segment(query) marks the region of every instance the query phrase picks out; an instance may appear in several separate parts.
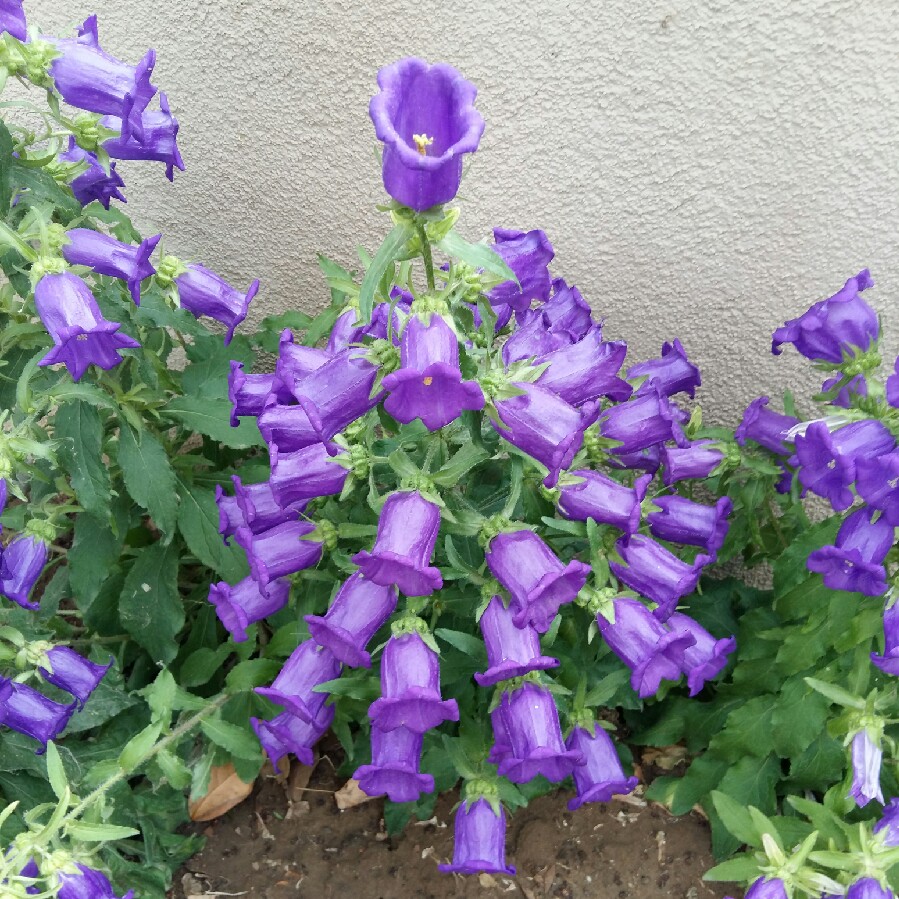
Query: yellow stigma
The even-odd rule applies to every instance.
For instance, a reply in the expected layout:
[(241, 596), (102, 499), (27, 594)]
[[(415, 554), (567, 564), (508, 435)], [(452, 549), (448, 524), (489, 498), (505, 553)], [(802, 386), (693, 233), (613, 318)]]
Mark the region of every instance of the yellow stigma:
[(424, 386), (430, 386), (433, 382), (433, 377), (431, 376), (427, 376), (423, 378), (423, 382)]
[(427, 147), (433, 144), (434, 138), (424, 134), (413, 134), (413, 140), (417, 147), (419, 154), (423, 156), (426, 155)]

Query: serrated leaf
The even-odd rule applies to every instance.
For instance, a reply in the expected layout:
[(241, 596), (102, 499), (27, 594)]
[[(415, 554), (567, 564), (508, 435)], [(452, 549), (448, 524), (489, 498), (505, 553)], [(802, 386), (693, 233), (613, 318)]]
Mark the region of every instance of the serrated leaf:
[(217, 573), (221, 579), (233, 584), (243, 579), (248, 573), (245, 554), (236, 546), (226, 546), (218, 532), (219, 515), (214, 492), (178, 479), (178, 491), (180, 499), (177, 517), (177, 525), (189, 549), (203, 564)]
[(115, 534), (108, 522), (99, 520), (89, 513), (76, 516), (73, 543), (69, 551), (68, 560), (69, 581), (72, 592), (82, 611), (90, 606), (120, 555), (123, 543), (124, 533)]
[(250, 732), (236, 725), (227, 722), (218, 717), (202, 720), (200, 727), (209, 740), (221, 747), (235, 757), (257, 761), (261, 753), (260, 745), (256, 737)]
[(239, 449), (265, 445), (255, 420), (244, 418), (236, 429), (230, 425), (231, 403), (226, 399), (204, 398), (184, 396), (170, 400), (165, 408), (165, 413), (191, 430), (207, 436), (226, 446)]
[(81, 821), (77, 821), (70, 824), (66, 829), (68, 834), (75, 839), (84, 842), (102, 842), (126, 839), (140, 834), (139, 830), (129, 827), (111, 824), (92, 823)]
[(156, 754), (155, 760), (163, 774), (171, 786), (178, 790), (184, 790), (191, 782), (191, 772), (182, 760), (169, 750), (165, 749)]
[(163, 447), (155, 437), (147, 431), (143, 431), (138, 435), (127, 425), (123, 423), (119, 432), (118, 460), (128, 491), (135, 501), (151, 515), (155, 524), (162, 532), (171, 537), (176, 524), (177, 504), (176, 478)]

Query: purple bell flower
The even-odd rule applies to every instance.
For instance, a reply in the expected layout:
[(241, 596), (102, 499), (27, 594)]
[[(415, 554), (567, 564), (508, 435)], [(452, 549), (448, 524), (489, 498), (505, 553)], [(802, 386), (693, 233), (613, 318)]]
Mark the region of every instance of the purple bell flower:
[(85, 703), (96, 688), (112, 664), (112, 659), (105, 665), (92, 662), (67, 646), (55, 646), (47, 652), (47, 658), (52, 668), (52, 674), (45, 666), (38, 669), (43, 680), (73, 695), (77, 701), (79, 710)]
[(849, 794), (859, 807), (863, 807), (873, 799), (883, 804), (884, 800), (880, 785), (880, 777), (882, 757), (882, 750), (880, 746), (874, 743), (866, 730), (861, 730), (852, 738), (851, 752), (853, 775), (853, 781)]
[[(1, 516), (6, 507), (7, 498), (7, 484), (6, 479), (0, 477), (0, 514)], [(2, 533), (2, 525), (0, 525), (0, 533)]]
[[(831, 405), (843, 408), (852, 408), (852, 397), (862, 398), (868, 396), (868, 387), (864, 375), (859, 374), (851, 379), (848, 384), (841, 388), (834, 398), (830, 400)], [(841, 380), (841, 376), (837, 375), (824, 381), (822, 385), (822, 392), (826, 392), (835, 387)]]
[[(19, 878), (29, 878), (35, 883), (41, 876), (40, 869), (33, 858), (19, 872)], [(25, 887), (25, 893), (28, 895), (39, 895), (43, 890), (37, 886), (34, 885)], [(4, 885), (7, 881), (3, 881), (0, 885)], [(0, 702), (2, 702), (2, 695), (0, 695)]]
[(359, 767), (354, 774), (361, 790), (370, 796), (387, 795), (392, 802), (409, 802), (417, 800), (421, 793), (431, 793), (434, 789), (434, 780), (432, 775), (420, 772), (420, 761), (423, 739), (422, 735), (401, 726), (388, 732), (374, 726), (371, 731), (372, 764)]
[(456, 699), (442, 700), (438, 655), (416, 633), (391, 637), (386, 645), (381, 662), (381, 697), (370, 706), (369, 713), (374, 728), (386, 731), (402, 728), (419, 734), (438, 726), (445, 721), (459, 721), (459, 711)]
[(846, 899), (896, 899), (895, 893), (890, 889), (883, 887), (877, 879), (870, 877), (864, 877), (854, 882), (848, 889), (846, 893)]
[(556, 331), (542, 310), (535, 310), (525, 323), (521, 324), (509, 337), (502, 346), (501, 355), (506, 366), (510, 366), (512, 363), (533, 357), (543, 357), (575, 344), (579, 339), (564, 329)]
[(440, 511), (438, 506), (422, 497), (417, 491), (396, 491), (389, 496), (382, 507), (375, 544), (371, 552), (364, 550), (355, 554), (351, 559), (361, 570), (365, 577), (382, 586), (394, 585), (407, 596), (426, 596), (442, 587), (443, 581), (439, 569), (430, 565), (440, 525)]
[(318, 685), (339, 678), (342, 663), (328, 649), (317, 644), (314, 640), (309, 639), (299, 645), (287, 660), (270, 687), (255, 687), (256, 693), (283, 707), (292, 714), (310, 723), (319, 718), (329, 694), (325, 692), (317, 692), (313, 689)]
[(620, 442), (611, 452), (616, 455), (627, 455), (673, 439), (679, 446), (686, 442), (678, 418), (678, 411), (651, 381), (649, 386), (628, 401), (611, 407), (604, 411), (599, 423), (600, 437)]
[(545, 233), (539, 229), (526, 232), (495, 228), (493, 249), (516, 275), (518, 281), (505, 281), (489, 290), (486, 295), (492, 305), (506, 305), (518, 313), (529, 309), (534, 301), (544, 303), (550, 298), (551, 278), (548, 267), (554, 256), (554, 251)]
[(847, 280), (843, 288), (835, 295), (813, 305), (800, 317), (789, 321), (773, 333), (772, 353), (780, 355), (782, 343), (792, 343), (799, 352), (808, 359), (836, 364), (842, 363), (844, 356), (856, 351), (867, 351), (879, 335), (879, 321), (876, 313), (858, 294), (874, 285), (869, 272), (865, 268), (856, 276)]
[(489, 801), (482, 797), (473, 802), (465, 801), (457, 809), (454, 824), (454, 848), (452, 864), (440, 864), (437, 869), (443, 873), (476, 874), (481, 872), (511, 876), (516, 875), (516, 867), (506, 864), (505, 854), (506, 817), (502, 805), (496, 813)]
[(693, 618), (681, 613), (673, 612), (666, 623), (673, 631), (689, 633), (695, 640), (694, 644), (686, 647), (684, 654), (684, 673), (686, 674), (691, 697), (698, 694), (706, 682), (714, 678), (727, 664), (729, 655), (736, 647), (736, 640), (733, 636), (718, 640)]
[(663, 343), (661, 357), (632, 366), (627, 373), (629, 379), (643, 379), (647, 382), (652, 381), (664, 396), (670, 396), (683, 391), (693, 398), (697, 387), (701, 386), (700, 372), (697, 366), (690, 361), (679, 339), (675, 338), (673, 343)]
[(785, 442), (787, 433), (800, 422), (798, 418), (773, 412), (767, 408), (769, 397), (762, 396), (751, 402), (745, 411), (741, 423), (734, 433), (737, 443), (743, 446), (748, 439), (779, 455), (788, 455), (791, 451)]
[(141, 116), (142, 137), (137, 140), (134, 134), (130, 138), (124, 137), (125, 128), (121, 120), (114, 117), (103, 118), (101, 124), (113, 130), (122, 131), (122, 136), (106, 140), (102, 146), (112, 158), (127, 160), (154, 161), (165, 163), (167, 180), (173, 181), (174, 168), (184, 171), (185, 167), (177, 143), (179, 123), (171, 114), (167, 96), (164, 92), (160, 92), (160, 109), (156, 111), (144, 111)]
[[(370, 323), (364, 323), (359, 318), (359, 310), (354, 307), (349, 307), (339, 314), (330, 332), (326, 350), (329, 354), (334, 355), (351, 346), (363, 344), (366, 338), (387, 340), (390, 331), (388, 324), (388, 316), (391, 303), (382, 302), (374, 306)], [(390, 290), (390, 298), (395, 300), (393, 320), (393, 343), (399, 346), (399, 336), (405, 319), (409, 312), (412, 299), (411, 294), (395, 287)]]
[(564, 565), (547, 544), (537, 535), (528, 529), (509, 533), (500, 533), (491, 540), (486, 555), (487, 565), (493, 574), (512, 595), (512, 620), (517, 627), (533, 626), (540, 634), (548, 630), (561, 605), (573, 600), (584, 585), (591, 571), (590, 565), (574, 560)]
[(899, 676), (899, 603), (895, 602), (885, 607), (883, 615), (884, 645), (884, 655), (878, 655), (872, 651), (871, 656), (872, 663), (886, 673), (895, 676)]
[(663, 467), (663, 483), (669, 487), (682, 480), (706, 478), (715, 471), (724, 459), (724, 454), (712, 440), (695, 441), (682, 447), (664, 446), (661, 451), (661, 460)]
[(511, 755), (512, 750), (508, 727), (506, 725), (504, 715), (501, 706), (497, 706), (490, 712), (490, 716), (494, 740), (493, 744), (489, 752), (487, 762), (498, 765), (503, 759)]
[(625, 485), (599, 472), (588, 470), (576, 470), (569, 473), (583, 480), (579, 483), (571, 485), (566, 484), (561, 488), (558, 506), (563, 515), (570, 519), (586, 521), (591, 518), (599, 523), (611, 525), (629, 534), (635, 533), (640, 525), (643, 501), (652, 478), (651, 474), (642, 475), (636, 479), (632, 488)]
[(530, 672), (557, 667), (559, 663), (558, 659), (542, 656), (539, 635), (535, 628), (527, 624), (523, 627), (515, 626), (511, 609), (506, 609), (501, 598), (494, 596), (483, 613), (479, 623), (486, 647), (489, 667), (487, 671), (473, 675), (476, 681), (482, 687), (491, 686), (503, 680), (520, 677)]
[(279, 340), (278, 358), (276, 363), (275, 372), (276, 379), (288, 395), (284, 400), (278, 400), (286, 404), (296, 401), (290, 389), (297, 382), (326, 363), (334, 354), (323, 349), (310, 347), (295, 343), (293, 332), (289, 329), (284, 329), (281, 333)]
[(899, 846), (899, 798), (891, 798), (884, 808), (880, 819), (875, 825), (873, 829), (874, 834), (886, 830), (884, 845), (891, 847)]
[(894, 408), (899, 407), (899, 356), (894, 362), (894, 373), (886, 379), (885, 390), (887, 401)]
[(115, 116), (122, 120), (122, 135), (126, 138), (133, 134), (138, 140), (143, 138), (142, 113), (158, 90), (150, 81), (156, 57), (155, 50), (149, 50), (137, 66), (130, 66), (107, 54), (100, 48), (97, 27), (97, 18), (94, 14), (84, 21), (75, 39), (50, 39), (60, 55), (51, 62), (49, 70), (57, 91), (68, 104), (95, 113)]
[(886, 572), (882, 564), (894, 542), (895, 528), (883, 517), (872, 523), (872, 511), (864, 506), (851, 513), (843, 522), (837, 535), (835, 546), (824, 546), (812, 552), (807, 561), (808, 569), (822, 574), (825, 585), (831, 589), (862, 593), (871, 596), (880, 596), (887, 591)]
[(745, 895), (745, 899), (789, 899), (784, 882), (779, 878), (766, 879), (765, 877), (759, 877), (750, 887)]
[(681, 598), (695, 590), (704, 565), (711, 561), (710, 556), (698, 555), (692, 564), (686, 563), (652, 539), (639, 533), (620, 538), (615, 545), (625, 564), (610, 561), (610, 568), (615, 576), (634, 591), (643, 595), (659, 605), (653, 614), (662, 621), (667, 620)]
[(514, 783), (527, 783), (540, 774), (553, 782), (559, 782), (572, 773), (576, 766), (584, 763), (584, 753), (578, 749), (567, 749), (563, 743), (557, 708), (552, 695), (548, 690), (526, 681), (519, 689), (503, 695), (500, 708), (508, 731), (511, 753), (500, 761), (497, 772)]
[(650, 512), (646, 518), (653, 536), (670, 542), (698, 546), (714, 560), (726, 537), (729, 527), (728, 518), (734, 506), (728, 497), (721, 497), (714, 506), (704, 505), (676, 495), (654, 498), (653, 503), (658, 510)]
[(263, 592), (268, 592), (272, 581), (316, 565), (321, 558), (323, 546), (321, 541), (300, 539), (315, 530), (315, 524), (305, 521), (296, 521), (281, 524), (255, 535), (249, 528), (239, 528), (235, 536), (237, 543), (245, 550), (252, 574)]
[(271, 480), (254, 484), (243, 484), (238, 475), (232, 475), (232, 482), (235, 492), (235, 498), (247, 528), (254, 533), (258, 533), (281, 524), (296, 521), (299, 513), (303, 507), (302, 503), (282, 505), (277, 497)]
[(94, 272), (124, 280), (136, 305), (140, 305), (141, 281), (155, 274), (156, 270), (149, 260), (162, 235), (160, 234), (142, 241), (139, 246), (125, 244), (103, 233), (85, 228), (76, 228), (65, 233), (70, 242), (63, 247), (62, 252), (67, 262), (72, 265), (82, 265), (90, 267)]
[(569, 466), (582, 445), (584, 430), (596, 421), (598, 410), (597, 403), (587, 403), (577, 410), (548, 389), (529, 383), (519, 382), (512, 385), (525, 392), (510, 398), (497, 400), (495, 405), (503, 425), (491, 422), (496, 431), (505, 439), (521, 450), (546, 466), (549, 472), (543, 482), (549, 488), (555, 485), (561, 472)]
[(304, 619), (307, 623), (313, 640), (333, 653), (336, 658), (351, 667), (371, 668), (371, 658), (365, 648), (374, 635), (394, 611), (398, 599), (395, 587), (379, 585), (363, 577), (361, 573), (356, 572), (342, 584), (325, 616), (306, 615)]
[(24, 608), (35, 611), (40, 607), (37, 602), (30, 602), (28, 597), (42, 573), (48, 557), (48, 545), (38, 537), (23, 534), (16, 537), (0, 553), (0, 596), (4, 596)]
[(230, 363), (230, 371), (228, 381), (228, 394), (232, 407), (230, 421), (231, 427), (238, 427), (240, 417), (256, 417), (263, 412), (269, 398), (274, 396), (276, 402), (286, 404), (293, 401), (293, 397), (274, 374), (247, 374), (243, 371), (244, 363), (232, 359)]
[(310, 722), (285, 711), (268, 722), (251, 716), (250, 724), (276, 771), (281, 758), (292, 752), (303, 765), (314, 765), (313, 748), (332, 724), (335, 714), (334, 706), (325, 706), (314, 721)]
[(567, 748), (581, 753), (585, 760), (584, 764), (574, 768), (573, 773), (577, 796), (568, 802), (568, 810), (574, 811), (584, 804), (590, 802), (608, 802), (614, 796), (632, 793), (639, 781), (635, 776), (627, 777), (624, 773), (615, 745), (606, 730), (597, 723), (592, 732), (580, 727), (574, 727), (565, 744)]
[(0, 34), (7, 33), (23, 43), (28, 40), (26, 19), (23, 7), (23, 0), (1, 0), (0, 5)]
[(215, 607), (216, 615), (229, 633), (234, 642), (243, 642), (248, 639), (247, 628), (256, 622), (276, 613), (287, 604), (290, 586), (289, 581), (285, 579), (278, 579), (268, 584), (264, 592), (259, 584), (252, 576), (248, 576), (233, 586), (224, 581), (211, 584), (207, 600)]
[(112, 885), (106, 876), (99, 871), (80, 864), (75, 864), (80, 873), (73, 873), (61, 872), (57, 875), (60, 888), (58, 894), (59, 899), (132, 899), (135, 890), (129, 890), (123, 897), (117, 897)]
[(484, 407), (484, 396), (477, 381), (463, 381), (459, 365), (458, 340), (455, 333), (443, 317), (433, 313), (427, 326), (419, 315), (413, 315), (404, 327), (401, 343), (401, 368), (385, 376), (381, 385), (390, 392), (384, 402), (384, 408), (393, 418), (402, 423), (410, 423), (418, 417), (430, 431), (435, 431), (456, 420), (464, 410), (476, 411)]
[(111, 198), (127, 202), (120, 189), (126, 185), (116, 170), (116, 163), (111, 161), (108, 174), (94, 153), (83, 150), (75, 144), (74, 138), (70, 138), (68, 151), (58, 155), (61, 162), (87, 162), (88, 167), (71, 181), (70, 186), (76, 198), (84, 206), (95, 200), (99, 201), (104, 208), (109, 209)]
[(632, 453), (608, 456), (606, 460), (611, 468), (629, 470), (643, 470), (651, 474), (656, 474), (661, 464), (661, 453), (664, 448), (663, 444), (657, 444)]
[(880, 455), (869, 455), (861, 452), (855, 457), (856, 473), (856, 489), (859, 495), (870, 507), (880, 510), (884, 519), (894, 526), (899, 526), (899, 451), (894, 450)]
[(39, 362), (40, 367), (64, 362), (75, 381), (80, 379), (90, 365), (95, 364), (107, 371), (122, 362), (119, 350), (140, 347), (139, 343), (127, 335), (117, 333), (122, 324), (104, 319), (92, 293), (81, 279), (70, 273), (46, 274), (36, 285), (34, 297), (37, 311), (55, 346)]
[(575, 343), (540, 356), (536, 360), (536, 364), (549, 363), (549, 366), (536, 383), (542, 387), (548, 389), (573, 406), (581, 406), (584, 402), (605, 396), (615, 401), (624, 401), (630, 398), (633, 388), (617, 375), (627, 352), (627, 345), (622, 342), (602, 342), (601, 327), (592, 327), (585, 337)]
[(224, 340), (225, 346), (231, 342), (236, 327), (245, 319), (250, 304), (259, 289), (259, 279), (254, 280), (246, 294), (241, 293), (212, 271), (199, 264), (189, 264), (186, 272), (175, 278), (181, 306), (197, 318), (205, 315), (226, 325), (228, 329)]
[(446, 64), (429, 65), (422, 59), (407, 57), (379, 70), (377, 79), (380, 90), (371, 100), (369, 111), (378, 140), (383, 142), (382, 176), (386, 192), (398, 202), (419, 212), (455, 198), (461, 180), (463, 154), (476, 151), (484, 128), (484, 120), (473, 104), (477, 93), (475, 86), (463, 78), (457, 70)]
[(632, 671), (631, 685), (641, 698), (652, 696), (657, 692), (662, 680), (678, 681), (685, 666), (685, 651), (695, 643), (695, 636), (684, 631), (670, 631), (639, 601), (626, 598), (616, 598), (614, 602), (614, 623), (610, 623), (604, 616), (598, 613), (596, 620), (602, 636), (612, 650)]
[[(4, 698), (0, 705), (0, 724), (34, 739), (41, 743), (40, 755), (45, 751), (47, 742), (55, 739), (66, 727), (70, 718), (78, 706), (77, 700), (65, 705), (49, 699), (39, 692), (24, 684), (7, 681), (0, 676), (0, 697)], [(4, 683), (11, 688), (9, 693), (4, 697)]]
[(219, 524), (218, 531), (222, 535), (224, 544), (229, 545), (229, 538), (235, 534), (239, 527), (247, 527), (247, 523), (236, 497), (228, 496), (220, 485), (216, 485), (215, 492), (215, 498), (219, 513)]
[(853, 500), (853, 493), (849, 488), (856, 476), (856, 457), (861, 456), (869, 457), (881, 455), (890, 451), (895, 447), (895, 440), (883, 424), (875, 420), (866, 420), (852, 423), (832, 433), (824, 421), (811, 422), (804, 435), (797, 435), (795, 442), (800, 482), (804, 488), (828, 500), (836, 511), (842, 511), (848, 508)]
[(549, 328), (557, 332), (563, 331), (569, 334), (573, 342), (577, 342), (586, 336), (589, 331), (595, 327), (590, 306), (583, 298), (577, 287), (568, 285), (562, 278), (552, 281), (553, 294), (543, 306), (531, 313), (533, 316), (541, 315)]
[(277, 443), (272, 443), (270, 447), (271, 474), (270, 483), (275, 498), (282, 507), (294, 507), (315, 498), (340, 494), (349, 475), (349, 470), (334, 460), (347, 454), (335, 444), (325, 444), (317, 443), (289, 453), (280, 452)]

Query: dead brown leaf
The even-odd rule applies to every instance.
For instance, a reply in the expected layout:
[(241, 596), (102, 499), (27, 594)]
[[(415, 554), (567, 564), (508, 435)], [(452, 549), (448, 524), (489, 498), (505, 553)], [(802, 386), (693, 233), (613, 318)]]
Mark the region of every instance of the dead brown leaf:
[(286, 788), (288, 799), (292, 802), (297, 802), (304, 798), (303, 795), (310, 781), (315, 765), (305, 765), (297, 762), (291, 766), (290, 774), (287, 781)]
[(212, 767), (208, 790), (205, 796), (189, 803), (189, 814), (192, 821), (208, 821), (220, 817), (247, 797), (253, 789), (253, 783), (246, 783), (238, 777), (233, 766), (229, 763), (224, 765)]
[(354, 779), (349, 779), (342, 788), (335, 793), (335, 801), (339, 810), (344, 810), (355, 807), (370, 801), (374, 798), (369, 796), (360, 789), (358, 782)]

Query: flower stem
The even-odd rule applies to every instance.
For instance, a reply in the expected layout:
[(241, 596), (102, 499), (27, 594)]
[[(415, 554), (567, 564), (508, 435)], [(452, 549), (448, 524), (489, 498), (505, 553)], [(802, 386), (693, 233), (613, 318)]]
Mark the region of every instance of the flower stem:
[(428, 287), (429, 291), (435, 291), (435, 281), (433, 261), (430, 242), (424, 224), (417, 223), (416, 228), (421, 246), (422, 256), (424, 262)]

